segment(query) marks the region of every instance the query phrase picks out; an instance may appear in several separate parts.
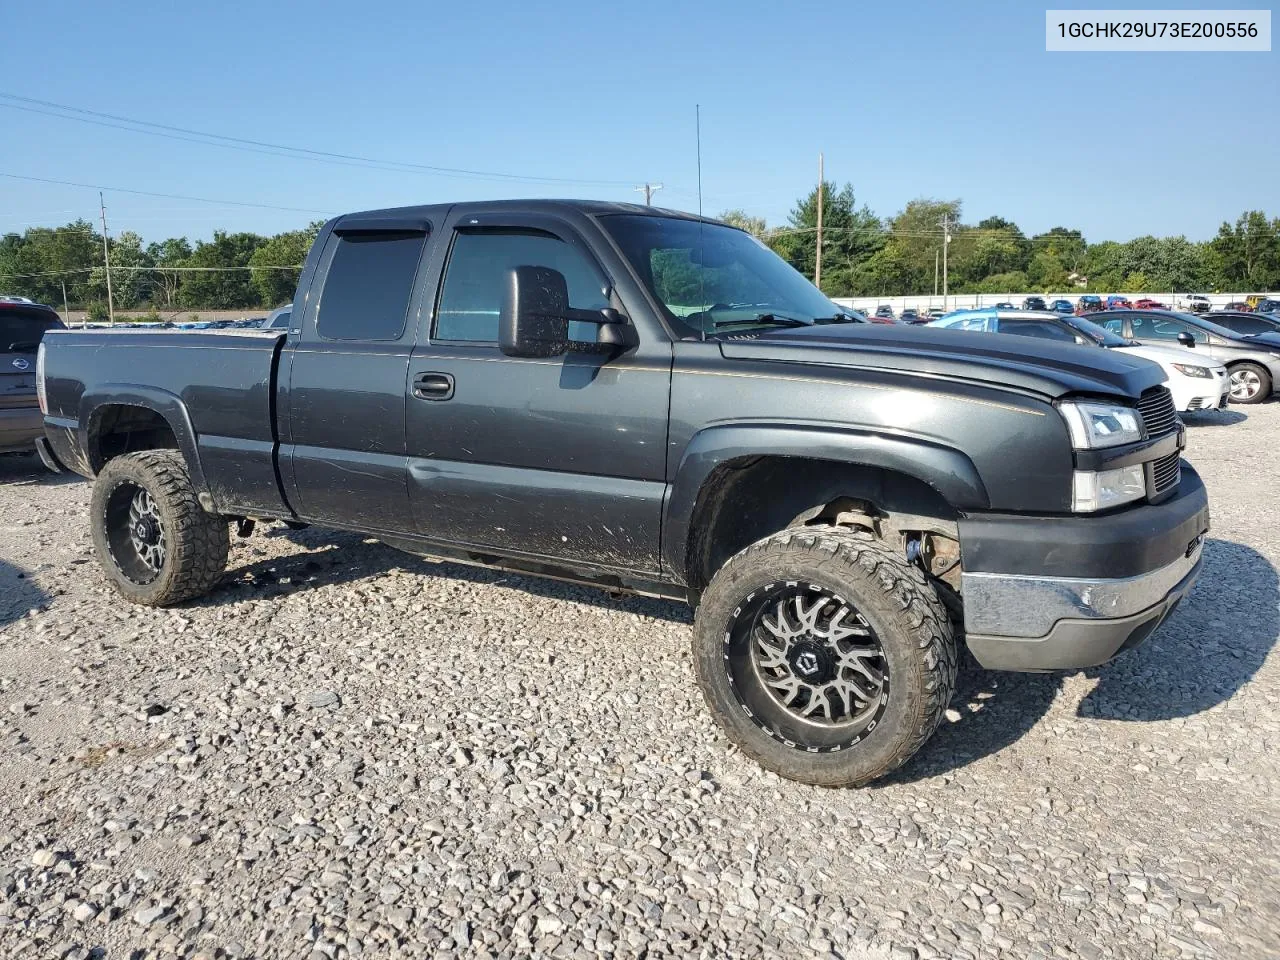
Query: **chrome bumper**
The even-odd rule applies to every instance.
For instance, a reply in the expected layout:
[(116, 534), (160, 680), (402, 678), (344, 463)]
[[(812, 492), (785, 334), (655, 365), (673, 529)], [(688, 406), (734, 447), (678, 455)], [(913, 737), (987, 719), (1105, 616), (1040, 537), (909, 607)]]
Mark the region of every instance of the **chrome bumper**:
[(1028, 639), (1046, 637), (1059, 621), (1087, 619), (1114, 620), (1132, 616), (1158, 604), (1198, 569), (1204, 541), (1199, 538), (1194, 548), (1182, 557), (1159, 569), (1137, 576), (1119, 579), (1081, 579), (1025, 576), (980, 572), (961, 575), (966, 633)]

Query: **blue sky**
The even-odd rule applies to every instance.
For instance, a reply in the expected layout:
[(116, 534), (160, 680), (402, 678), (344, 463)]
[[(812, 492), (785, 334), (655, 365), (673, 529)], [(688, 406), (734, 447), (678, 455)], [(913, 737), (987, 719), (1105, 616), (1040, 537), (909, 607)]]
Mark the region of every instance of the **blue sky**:
[[(1044, 5), (1003, 2), (855, 4), (728, 2), (434, 4), (396, 0), (326, 3), (22, 4), (5, 12), (9, 69), (0, 91), (153, 122), (315, 150), (587, 183), (528, 183), (324, 163), (167, 139), (0, 107), (6, 142), (0, 172), (336, 213), (375, 206), (509, 196), (577, 196), (634, 201), (636, 183), (663, 182), (655, 203), (696, 210), (695, 103), (701, 104), (704, 208), (709, 214), (737, 206), (777, 224), (816, 179), (817, 154), (824, 151), (828, 179), (853, 183), (858, 199), (884, 217), (917, 196), (963, 200), (966, 222), (999, 213), (1032, 232), (1058, 225), (1081, 228), (1090, 241), (1182, 233), (1201, 240), (1250, 207), (1280, 216), (1279, 54), (1051, 54), (1044, 51)], [(309, 214), (106, 192), (110, 226), (154, 239), (170, 235), (206, 237), (216, 228), (273, 232), (305, 223)], [(95, 190), (0, 179), (0, 232), (97, 215)]]

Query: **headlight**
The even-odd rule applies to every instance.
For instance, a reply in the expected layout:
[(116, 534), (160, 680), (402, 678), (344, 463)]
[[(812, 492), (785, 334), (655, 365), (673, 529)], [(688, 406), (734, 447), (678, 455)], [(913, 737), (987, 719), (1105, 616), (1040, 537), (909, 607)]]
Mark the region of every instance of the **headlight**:
[(1170, 365), (1176, 370), (1186, 376), (1196, 378), (1204, 378), (1208, 379), (1212, 378), (1212, 373), (1208, 368), (1192, 365), (1173, 363)]
[(1141, 423), (1137, 409), (1107, 403), (1078, 401), (1061, 403), (1058, 407), (1068, 426), (1075, 449), (1080, 450), (1113, 447), (1135, 442), (1141, 440)]
[(1116, 506), (1142, 498), (1146, 493), (1144, 470), (1141, 464), (1111, 470), (1101, 471), (1075, 471), (1073, 481), (1073, 512), (1092, 512)]

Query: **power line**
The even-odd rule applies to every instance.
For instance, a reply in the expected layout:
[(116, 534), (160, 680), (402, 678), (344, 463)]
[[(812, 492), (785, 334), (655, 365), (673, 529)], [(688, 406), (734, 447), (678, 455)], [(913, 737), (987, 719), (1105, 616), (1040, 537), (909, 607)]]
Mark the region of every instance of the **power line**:
[(327, 216), (331, 212), (307, 208), (301, 208), (232, 200), (224, 200), (186, 195), (179, 195), (85, 183), (0, 172), (0, 176), (12, 179), (119, 193), (168, 199), (176, 199), (222, 205), (277, 210), (291, 212), (317, 214)]
[[(117, 115), (8, 93), (0, 92), (0, 97), (17, 103), (0, 103), (4, 107), (53, 117), (207, 145), (213, 145), (259, 153), (350, 165), (374, 165), (384, 168), (424, 172), (442, 176), (476, 179), (537, 183), (557, 183), (602, 186), (626, 186), (634, 181), (581, 179), (517, 174), (449, 167), (406, 161), (381, 159), (314, 149), (213, 133)], [(65, 116), (66, 112), (82, 116)]]

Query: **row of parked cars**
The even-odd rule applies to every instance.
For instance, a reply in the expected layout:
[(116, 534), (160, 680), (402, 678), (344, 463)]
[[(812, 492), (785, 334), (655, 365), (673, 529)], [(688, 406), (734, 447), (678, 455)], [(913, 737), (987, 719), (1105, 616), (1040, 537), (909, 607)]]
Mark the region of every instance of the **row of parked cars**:
[[(1021, 310), (1046, 311), (1058, 314), (1082, 316), (1106, 310), (1164, 310), (1171, 309), (1165, 303), (1149, 298), (1139, 298), (1133, 301), (1122, 295), (1115, 294), (1104, 297), (1086, 293), (1073, 304), (1070, 300), (1060, 298), (1049, 301), (1039, 296), (1028, 296), (1021, 301)], [(881, 304), (868, 319), (876, 323), (899, 323), (920, 325), (944, 316), (948, 311), (935, 307), (922, 311), (916, 308), (906, 308), (896, 315), (891, 305)], [(1280, 313), (1280, 299), (1254, 294), (1243, 301), (1229, 303), (1221, 309), (1228, 312)], [(1199, 294), (1187, 294), (1181, 297), (1180, 310), (1192, 313), (1209, 313), (1213, 311), (1212, 303), (1207, 296)], [(992, 309), (1003, 310), (1017, 309), (1012, 302), (1002, 301), (993, 305)]]
[(1127, 352), (1158, 363), (1165, 370), (1178, 412), (1219, 409), (1229, 402), (1248, 404), (1266, 401), (1280, 385), (1280, 312), (1213, 311), (1205, 314), (1154, 309), (1113, 309), (1084, 315), (995, 308), (957, 311), (930, 322), (931, 326), (1039, 338)]
[[(181, 322), (169, 321), (154, 322), (142, 321), (127, 321), (110, 324), (93, 322), (82, 324), (85, 329), (127, 329), (208, 330), (231, 329), (285, 329), (293, 305), (289, 304), (276, 309), (266, 317), (252, 317), (203, 321), (185, 321)], [(22, 298), (5, 298), (12, 301), (31, 302)]]

